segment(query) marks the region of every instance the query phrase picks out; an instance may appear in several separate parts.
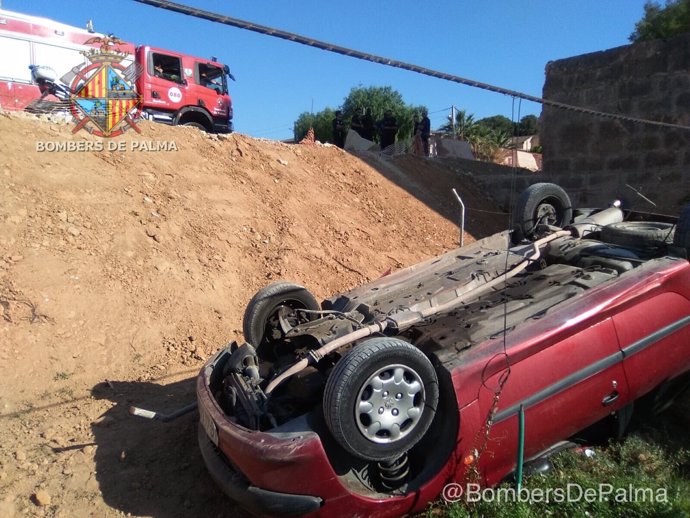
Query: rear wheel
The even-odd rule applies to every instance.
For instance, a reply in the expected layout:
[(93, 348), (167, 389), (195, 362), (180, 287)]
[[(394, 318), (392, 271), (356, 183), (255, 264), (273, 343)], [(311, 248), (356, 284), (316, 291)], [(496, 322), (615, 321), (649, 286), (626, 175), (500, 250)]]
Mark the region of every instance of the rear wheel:
[(439, 398), (438, 379), (430, 360), (417, 348), (402, 340), (390, 338), (374, 338), (350, 350), (335, 366), (328, 379), (324, 395), (323, 408), (326, 423), (337, 442), (348, 452), (360, 458), (370, 461), (382, 461), (397, 458), (415, 445), (429, 429), (435, 414)]
[(516, 203), (513, 214), (515, 224), (513, 238), (513, 242), (518, 242), (525, 238), (532, 239), (538, 225), (543, 224), (559, 227), (563, 227), (571, 223), (573, 212), (572, 206), (569, 196), (560, 186), (552, 183), (535, 183), (522, 192)]
[(276, 348), (282, 341), (287, 329), (309, 321), (315, 318), (314, 314), (299, 310), (317, 311), (321, 309), (319, 303), (311, 293), (304, 287), (293, 283), (280, 281), (269, 285), (258, 291), (250, 301), (245, 311), (243, 322), (243, 331), (245, 340), (257, 348), (257, 353), (261, 358), (272, 361), (276, 358)]
[(656, 247), (666, 245), (672, 243), (674, 239), (674, 224), (662, 222), (630, 221), (610, 224), (601, 229), (601, 240), (607, 243), (638, 248), (643, 248), (652, 246)]

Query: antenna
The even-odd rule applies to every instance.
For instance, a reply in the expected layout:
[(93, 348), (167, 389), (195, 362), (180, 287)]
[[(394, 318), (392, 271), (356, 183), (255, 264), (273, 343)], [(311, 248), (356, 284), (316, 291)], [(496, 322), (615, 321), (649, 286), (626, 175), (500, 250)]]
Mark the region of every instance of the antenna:
[[(93, 33), (95, 32), (93, 24), (93, 20), (89, 19), (86, 24), (86, 28), (89, 33)], [(3, 0), (0, 0), (0, 5), (1, 3), (1, 1)]]
[(633, 191), (640, 197), (655, 207), (657, 207), (656, 203), (645, 196), (639, 191), (630, 185), (626, 183), (626, 187), (627, 187)]

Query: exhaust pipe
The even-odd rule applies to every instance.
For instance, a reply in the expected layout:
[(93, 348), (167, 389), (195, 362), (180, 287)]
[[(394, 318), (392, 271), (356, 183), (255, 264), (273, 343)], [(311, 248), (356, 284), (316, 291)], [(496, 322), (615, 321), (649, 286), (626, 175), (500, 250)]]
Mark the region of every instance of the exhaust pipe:
[(613, 223), (619, 223), (623, 221), (623, 211), (619, 208), (620, 202), (617, 207), (614, 203), (614, 206), (603, 210), (594, 214), (565, 228), (571, 231), (574, 237), (581, 238), (591, 233), (598, 231), (603, 227)]

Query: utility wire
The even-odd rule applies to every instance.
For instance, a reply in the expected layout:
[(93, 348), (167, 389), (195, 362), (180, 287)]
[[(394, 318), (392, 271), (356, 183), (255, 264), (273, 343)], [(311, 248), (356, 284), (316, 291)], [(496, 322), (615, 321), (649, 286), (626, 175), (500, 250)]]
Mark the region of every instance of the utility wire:
[(686, 130), (690, 130), (690, 126), (645, 119), (619, 114), (604, 112), (538, 97), (512, 90), (419, 66), (325, 42), (289, 32), (188, 6), (165, 0), (133, 0), (141, 3), (218, 23), (240, 28), (344, 55), (445, 80), (557, 108), (600, 117), (650, 125)]

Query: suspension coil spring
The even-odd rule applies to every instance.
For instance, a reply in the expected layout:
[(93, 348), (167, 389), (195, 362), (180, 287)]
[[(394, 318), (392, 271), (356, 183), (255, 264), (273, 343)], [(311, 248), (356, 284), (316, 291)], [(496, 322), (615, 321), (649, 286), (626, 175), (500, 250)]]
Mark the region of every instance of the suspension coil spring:
[(387, 490), (393, 490), (402, 486), (408, 478), (410, 470), (409, 467), (409, 459), (407, 453), (404, 453), (396, 458), (389, 461), (378, 462), (379, 474), (382, 486)]

